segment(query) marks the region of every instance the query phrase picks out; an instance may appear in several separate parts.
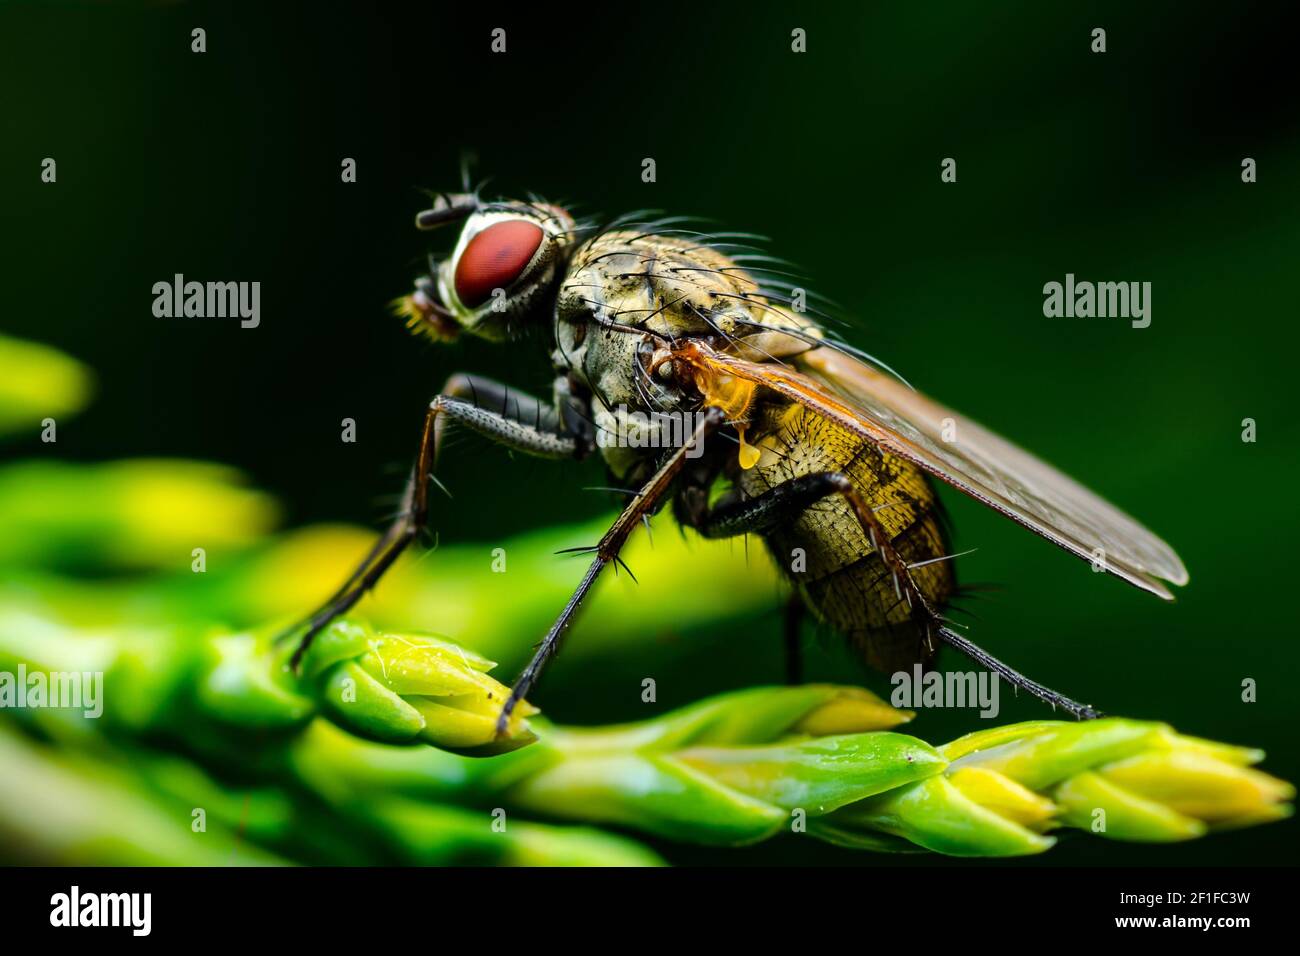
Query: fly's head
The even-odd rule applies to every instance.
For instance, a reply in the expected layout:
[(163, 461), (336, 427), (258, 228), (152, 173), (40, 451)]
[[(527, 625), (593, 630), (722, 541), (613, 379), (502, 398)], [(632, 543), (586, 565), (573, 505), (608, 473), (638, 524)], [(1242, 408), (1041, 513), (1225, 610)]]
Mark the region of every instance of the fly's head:
[(574, 221), (567, 211), (557, 206), (531, 201), (482, 201), (476, 194), (440, 195), (432, 208), (417, 214), (416, 227), (427, 230), (461, 223), (461, 232), (451, 255), (439, 263), (431, 261), (429, 274), (417, 280), (415, 291), (396, 302), (396, 311), (407, 319), (409, 327), (436, 340), (449, 340), (464, 332), (495, 341), (505, 340), (532, 323), (551, 320), (554, 287), (562, 274), (574, 240)]

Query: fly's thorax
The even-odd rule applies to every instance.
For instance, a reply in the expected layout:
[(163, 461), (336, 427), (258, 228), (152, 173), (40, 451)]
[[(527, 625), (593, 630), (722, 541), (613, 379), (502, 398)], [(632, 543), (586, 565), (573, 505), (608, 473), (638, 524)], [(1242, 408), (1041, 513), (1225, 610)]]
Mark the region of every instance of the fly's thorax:
[(724, 466), (746, 493), (755, 495), (764, 478), (790, 468), (782, 456), (807, 454), (810, 460), (795, 471), (834, 470), (853, 455), (854, 447), (838, 455), (816, 441), (795, 449), (781, 449), (802, 412), (786, 400), (772, 402), (754, 382), (714, 369), (706, 362), (692, 360), (693, 342), (750, 361), (778, 360), (805, 352), (823, 333), (812, 319), (773, 303), (772, 292), (704, 236), (679, 237), (630, 228), (606, 232), (576, 246), (556, 291), (554, 368), (591, 397), (590, 408), (599, 448), (615, 476), (639, 475), (662, 456), (662, 449), (677, 446), (692, 433), (693, 416), (701, 416), (706, 408), (722, 409), (738, 450)]
[(785, 328), (820, 336), (812, 321), (772, 305), (759, 282), (706, 239), (659, 235), (630, 229), (606, 232), (576, 247), (556, 296), (556, 369), (571, 375), (593, 395), (592, 407), (604, 456), (616, 474), (623, 474), (647, 457), (646, 432), (653, 438), (656, 426), (646, 427), (646, 416), (697, 414), (704, 404), (700, 384), (689, 370), (671, 361), (654, 361), (673, 344), (697, 338), (750, 358), (789, 355), (807, 348), (807, 343), (778, 332)]
[(556, 322), (574, 322), (591, 315), (601, 322), (639, 327), (670, 341), (695, 335), (715, 340), (720, 344), (733, 343), (771, 329), (787, 328), (818, 335), (814, 321), (787, 309), (771, 300), (772, 292), (705, 237), (682, 237), (648, 234), (634, 230), (618, 230), (596, 236), (575, 249), (557, 295)]

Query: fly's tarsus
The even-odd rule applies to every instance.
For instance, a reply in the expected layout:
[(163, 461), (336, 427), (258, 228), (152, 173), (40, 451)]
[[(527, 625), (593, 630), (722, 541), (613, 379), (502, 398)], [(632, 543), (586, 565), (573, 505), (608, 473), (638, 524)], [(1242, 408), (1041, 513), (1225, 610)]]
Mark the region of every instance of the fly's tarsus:
[(973, 661), (998, 674), (1015, 688), (1024, 690), (1055, 709), (1059, 707), (1079, 720), (1089, 720), (1101, 717), (1103, 713), (1088, 705), (1077, 702), (1024, 676), (946, 626), (939, 626), (936, 631), (942, 641), (965, 655)]

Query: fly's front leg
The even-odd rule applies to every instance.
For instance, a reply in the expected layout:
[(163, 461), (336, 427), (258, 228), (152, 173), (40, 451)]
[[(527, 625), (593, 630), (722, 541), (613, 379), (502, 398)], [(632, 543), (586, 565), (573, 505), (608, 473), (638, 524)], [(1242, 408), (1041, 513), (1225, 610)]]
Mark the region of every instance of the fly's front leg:
[(334, 619), (348, 610), (372, 587), (427, 524), (429, 484), (447, 421), (457, 422), (513, 450), (551, 459), (579, 457), (589, 450), (587, 437), (566, 426), (569, 414), (490, 380), (468, 375), (454, 375), (430, 405), (424, 419), (415, 466), (407, 483), (399, 515), (341, 587), (309, 618), (290, 633), (306, 628), (289, 663), (295, 670), (316, 635)]
[(908, 565), (893, 547), (892, 541), (873, 511), (849, 477), (839, 472), (821, 472), (794, 478), (750, 499), (721, 502), (712, 509), (701, 510), (690, 516), (690, 523), (705, 537), (727, 537), (748, 533), (763, 533), (796, 518), (815, 503), (833, 494), (841, 494), (850, 505), (864, 533), (892, 576), (900, 600), (906, 600), (934, 635), (981, 665), (997, 673), (1015, 687), (1026, 691), (1054, 707), (1060, 707), (1079, 719), (1090, 719), (1100, 715), (1092, 707), (1079, 703), (1024, 676), (949, 628), (915, 584)]
[(703, 442), (725, 422), (725, 414), (719, 408), (709, 408), (704, 411), (693, 433), (681, 447), (674, 450), (626, 507), (595, 548), (595, 557), (578, 587), (536, 650), (533, 657), (517, 679), (498, 719), (496, 733), (502, 736), (516, 704), (528, 694), (548, 660), (557, 652), (561, 638), (573, 621), (579, 609), (599, 575), (609, 563), (620, 560), (619, 553), (632, 531), (666, 499), (674, 483), (689, 459), (695, 456)]

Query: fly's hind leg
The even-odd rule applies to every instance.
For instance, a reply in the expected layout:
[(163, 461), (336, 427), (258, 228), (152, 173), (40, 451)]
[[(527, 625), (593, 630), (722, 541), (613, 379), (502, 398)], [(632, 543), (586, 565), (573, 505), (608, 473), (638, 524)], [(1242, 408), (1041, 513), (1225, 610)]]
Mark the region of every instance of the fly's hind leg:
[(314, 614), (282, 637), (305, 628), (289, 664), (296, 669), (315, 636), (333, 620), (348, 610), (371, 588), (426, 525), (428, 517), (428, 488), (447, 420), (457, 422), (513, 450), (551, 459), (579, 457), (589, 449), (590, 437), (575, 422), (572, 408), (557, 409), (500, 384), (477, 376), (454, 375), (430, 405), (424, 419), (415, 465), (407, 482), (399, 515), (345, 582)]
[(1090, 719), (1099, 716), (1098, 712), (1027, 678), (950, 629), (915, 584), (908, 566), (895, 549), (886, 531), (849, 477), (839, 472), (820, 472), (794, 478), (750, 499), (725, 501), (689, 516), (689, 523), (706, 537), (727, 537), (748, 533), (764, 533), (796, 518), (812, 505), (833, 494), (841, 494), (850, 505), (862, 529), (892, 575), (899, 594), (924, 621), (928, 632), (999, 675), (1014, 687), (1024, 690), (1055, 708), (1060, 707), (1078, 719)]

